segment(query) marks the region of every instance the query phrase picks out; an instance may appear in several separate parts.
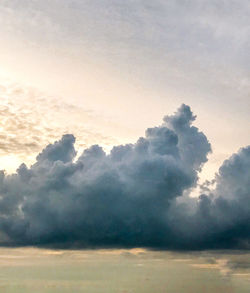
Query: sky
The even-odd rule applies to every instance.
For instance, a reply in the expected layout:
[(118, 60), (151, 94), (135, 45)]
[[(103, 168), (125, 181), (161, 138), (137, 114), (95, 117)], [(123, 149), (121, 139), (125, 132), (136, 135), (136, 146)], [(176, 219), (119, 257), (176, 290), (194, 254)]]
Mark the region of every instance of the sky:
[[(201, 178), (212, 178), (223, 160), (241, 147), (249, 144), (249, 111), (250, 107), (249, 90), (249, 40), (250, 26), (249, 17), (250, 7), (248, 1), (204, 1), (200, 0), (184, 1), (123, 1), (115, 0), (93, 1), (67, 0), (39, 1), (0, 1), (0, 27), (1, 101), (1, 112), (3, 133), (1, 143), (3, 147), (0, 161), (5, 169), (13, 172), (22, 161), (29, 163), (34, 162), (35, 153), (64, 133), (74, 133), (79, 144), (83, 146), (98, 143), (109, 149), (116, 144), (134, 141), (143, 134), (147, 127), (159, 124), (164, 115), (171, 113), (183, 103), (190, 105), (197, 117), (196, 125), (205, 132), (214, 149)], [(20, 132), (21, 127), (28, 129), (33, 122), (38, 129), (32, 129), (27, 135)], [(35, 139), (37, 130), (39, 134), (39, 142)], [(57, 128), (54, 134), (48, 130)], [(12, 124), (18, 119), (19, 126)], [(10, 139), (5, 139), (6, 132)]]
[(248, 1), (219, 0), (139, 1), (104, 0), (100, 1), (60, 0), (14, 0), (0, 2), (0, 163), (3, 170), (0, 175), (0, 243), (4, 245), (30, 245), (60, 247), (145, 247), (161, 249), (249, 249), (250, 213), (249, 209), (250, 139), (249, 135), (250, 87), (250, 23), (249, 19), (250, 5)]

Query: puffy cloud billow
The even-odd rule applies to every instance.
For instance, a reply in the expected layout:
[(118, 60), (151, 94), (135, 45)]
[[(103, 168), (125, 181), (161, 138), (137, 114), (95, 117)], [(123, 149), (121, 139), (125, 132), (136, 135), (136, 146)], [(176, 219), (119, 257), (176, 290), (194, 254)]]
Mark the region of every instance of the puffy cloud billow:
[(166, 249), (233, 248), (245, 247), (248, 245), (250, 228), (250, 147), (241, 150), (238, 154), (234, 155), (222, 165), (216, 178), (216, 185), (214, 189), (206, 188), (206, 192), (197, 199), (180, 200), (184, 194), (197, 185), (198, 175), (212, 148), (205, 135), (192, 125), (195, 117), (188, 106), (182, 105), (174, 115), (164, 117), (162, 125), (147, 129), (144, 137), (139, 138), (135, 144), (115, 146), (108, 155), (99, 145), (94, 145), (87, 149), (76, 159), (76, 152), (74, 147), (75, 137), (69, 134), (63, 136), (61, 140), (49, 145), (38, 155), (35, 163), (29, 169), (24, 163), (19, 167), (16, 174), (7, 175), (2, 171), (0, 175), (0, 228), (3, 245), (31, 245), (61, 247), (146, 247)]

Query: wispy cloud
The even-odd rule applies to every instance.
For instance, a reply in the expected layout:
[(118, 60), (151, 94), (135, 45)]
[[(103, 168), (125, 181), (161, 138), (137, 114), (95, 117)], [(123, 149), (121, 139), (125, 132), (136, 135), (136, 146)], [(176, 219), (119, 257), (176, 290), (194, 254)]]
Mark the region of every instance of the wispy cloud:
[(79, 149), (85, 148), (95, 143), (100, 142), (105, 147), (116, 144), (116, 139), (102, 134), (100, 125), (104, 126), (102, 131), (105, 131), (105, 123), (105, 118), (88, 110), (64, 102), (59, 99), (49, 97), (38, 91), (30, 87), (24, 87), (17, 84), (6, 82), (2, 82), (0, 89), (1, 104), (0, 109), (0, 150), (1, 158), (8, 155), (15, 156), (29, 163), (33, 161), (36, 154), (38, 152), (49, 143), (59, 138), (65, 133), (73, 132), (77, 135), (78, 139), (76, 146)]

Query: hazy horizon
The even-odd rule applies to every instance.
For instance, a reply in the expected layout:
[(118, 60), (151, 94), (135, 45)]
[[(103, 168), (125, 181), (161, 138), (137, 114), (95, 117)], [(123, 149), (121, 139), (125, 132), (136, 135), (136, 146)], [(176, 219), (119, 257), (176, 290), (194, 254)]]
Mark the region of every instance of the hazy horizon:
[(249, 253), (236, 252), (232, 253), (226, 252), (183, 253), (148, 251), (143, 249), (121, 250), (99, 250), (95, 251), (87, 250), (73, 251), (40, 249), (32, 248), (7, 249), (0, 248), (0, 287), (2, 291), (7, 293), (22, 292), (61, 292), (111, 292), (127, 293), (154, 292), (201, 292), (214, 292), (245, 293), (249, 292), (250, 272)]

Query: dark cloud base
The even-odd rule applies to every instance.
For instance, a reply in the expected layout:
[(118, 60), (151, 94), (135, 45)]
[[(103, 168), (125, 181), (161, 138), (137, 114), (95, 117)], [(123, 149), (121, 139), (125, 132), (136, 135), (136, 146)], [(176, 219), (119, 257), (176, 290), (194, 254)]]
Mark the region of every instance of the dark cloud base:
[(221, 248), (240, 249), (248, 249), (250, 245), (250, 147), (244, 148), (223, 163), (216, 176), (213, 189), (208, 183), (198, 200), (182, 196), (197, 185), (198, 176), (203, 164), (207, 161), (207, 155), (211, 151), (211, 147), (205, 135), (192, 125), (195, 117), (188, 106), (182, 105), (174, 115), (164, 117), (162, 126), (147, 129), (144, 137), (139, 138), (135, 144), (122, 145), (113, 147), (110, 154), (106, 154), (100, 146), (95, 145), (85, 150), (79, 158), (75, 160), (76, 152), (74, 148), (75, 139), (73, 135), (64, 135), (61, 140), (47, 146), (37, 157), (35, 164), (28, 168), (24, 163), (19, 167), (16, 174), (6, 175), (3, 170), (0, 175), (0, 233), (1, 245), (10, 246), (22, 246), (29, 245), (62, 248), (91, 248), (146, 247), (156, 249), (217, 249)]

